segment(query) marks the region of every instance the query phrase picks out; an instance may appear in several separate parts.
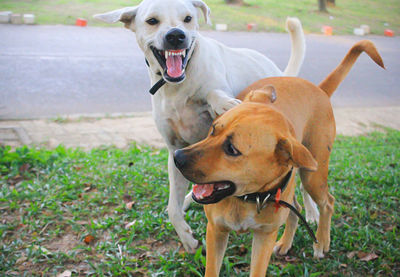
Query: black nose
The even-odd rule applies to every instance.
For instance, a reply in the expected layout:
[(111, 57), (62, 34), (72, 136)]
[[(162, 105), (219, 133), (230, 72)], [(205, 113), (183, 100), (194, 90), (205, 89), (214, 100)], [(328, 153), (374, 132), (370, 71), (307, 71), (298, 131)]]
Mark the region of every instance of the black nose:
[(166, 48), (174, 49), (182, 49), (186, 41), (186, 37), (185, 33), (181, 30), (177, 28), (174, 28), (169, 31), (168, 32), (165, 37), (167, 46)]
[(178, 169), (183, 169), (185, 166), (187, 162), (187, 156), (185, 155), (183, 150), (176, 150), (174, 154), (174, 160), (175, 164)]

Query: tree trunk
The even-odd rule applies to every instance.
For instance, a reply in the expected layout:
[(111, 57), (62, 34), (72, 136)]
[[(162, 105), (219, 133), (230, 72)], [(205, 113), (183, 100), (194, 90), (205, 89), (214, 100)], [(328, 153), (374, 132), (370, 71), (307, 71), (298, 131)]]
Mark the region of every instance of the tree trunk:
[(224, 1), (228, 4), (241, 5), (245, 4), (244, 3), (243, 0), (226, 0)]
[(318, 0), (319, 11), (322, 12), (328, 12), (326, 6), (326, 1), (328, 0)]

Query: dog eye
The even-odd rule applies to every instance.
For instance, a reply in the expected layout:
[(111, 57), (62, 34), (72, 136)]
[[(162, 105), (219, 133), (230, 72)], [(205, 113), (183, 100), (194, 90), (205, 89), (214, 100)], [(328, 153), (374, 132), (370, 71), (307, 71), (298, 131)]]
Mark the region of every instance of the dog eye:
[(192, 18), (191, 16), (186, 16), (184, 20), (185, 23), (187, 23), (191, 22)]
[(232, 156), (237, 156), (241, 155), (240, 151), (236, 149), (232, 143), (231, 144), (230, 140), (226, 140), (228, 141), (225, 141), (224, 146), (224, 151), (227, 155)]
[(146, 21), (149, 25), (155, 25), (159, 23), (159, 20), (155, 18), (151, 18)]

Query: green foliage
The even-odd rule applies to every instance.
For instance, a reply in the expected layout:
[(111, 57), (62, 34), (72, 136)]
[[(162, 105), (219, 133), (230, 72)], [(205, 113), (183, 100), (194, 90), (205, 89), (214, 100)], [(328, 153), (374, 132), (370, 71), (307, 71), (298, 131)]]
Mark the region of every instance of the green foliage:
[[(328, 7), (329, 13), (318, 13), (318, 0), (284, 0), (246, 0), (244, 6), (226, 5), (223, 0), (204, 0), (211, 8), (211, 15), (213, 23), (229, 23), (229, 31), (247, 30), (247, 23), (257, 23), (259, 31), (276, 31), (281, 32), (285, 31), (285, 21), (287, 16), (295, 16), (300, 18), (306, 32), (320, 32), (322, 24), (333, 26), (334, 34), (353, 34), (353, 29), (363, 24), (370, 25), (372, 33), (383, 35), (383, 30), (387, 28), (393, 29), (396, 33), (400, 33), (400, 1), (396, 0), (381, 1), (377, 0), (366, 0), (336, 1), (336, 7)], [(92, 15), (123, 7), (137, 5), (141, 0), (92, 0), (88, 1), (80, 0), (42, 0), (38, 1), (18, 0), (0, 0), (0, 10), (10, 10), (16, 13), (35, 13), (37, 24), (64, 24), (73, 25), (78, 17), (87, 19), (90, 26), (110, 26), (93, 19)], [(202, 23), (202, 28), (209, 29), (210, 27)], [(113, 26), (122, 26), (122, 24), (117, 24)]]
[[(13, 151), (8, 147), (0, 147), (0, 275), (40, 275), (53, 276), (69, 268), (75, 275), (124, 276), (204, 276), (205, 259), (200, 248), (194, 255), (183, 252), (178, 238), (168, 219), (166, 209), (168, 198), (167, 151), (132, 145), (128, 150), (122, 150), (110, 147), (99, 148), (86, 152), (79, 149), (67, 149), (62, 146), (52, 150), (24, 146)], [(318, 276), (347, 275), (394, 276), (400, 271), (399, 212), (399, 190), (400, 132), (391, 130), (383, 134), (379, 133), (357, 137), (338, 137), (332, 152), (329, 179), (330, 189), (336, 200), (331, 232), (331, 249), (324, 260), (312, 259), (312, 241), (304, 227), (300, 225), (295, 237), (293, 247), (286, 258), (273, 257), (268, 271), (270, 276)], [(240, 235), (232, 233), (223, 264), (221, 276), (248, 276), (251, 247), (251, 234)], [(206, 220), (201, 206), (193, 205), (185, 215), (196, 236), (205, 245)], [(362, 261), (356, 256), (348, 258), (352, 251), (377, 254), (379, 258), (369, 261)], [(84, 243), (89, 234), (95, 238), (92, 242)], [(130, 209), (128, 203), (134, 205)]]

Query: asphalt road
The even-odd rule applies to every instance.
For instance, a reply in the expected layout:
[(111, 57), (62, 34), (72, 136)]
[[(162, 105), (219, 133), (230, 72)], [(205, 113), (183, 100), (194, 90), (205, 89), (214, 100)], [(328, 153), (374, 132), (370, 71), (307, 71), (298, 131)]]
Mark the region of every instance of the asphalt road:
[[(54, 117), (58, 115), (90, 113), (124, 113), (150, 111), (149, 81), (143, 55), (137, 46), (134, 33), (123, 28), (108, 28), (64, 26), (48, 26), (0, 25), (0, 119), (23, 118)], [(376, 44), (384, 60), (387, 70), (383, 70), (373, 63), (365, 54), (361, 56), (346, 79), (332, 97), (333, 105), (337, 107), (357, 107), (396, 106), (400, 105), (400, 37), (391, 38), (374, 36), (366, 36)], [(341, 60), (347, 51), (361, 37), (347, 36), (336, 36), (328, 37), (317, 35), (307, 35), (307, 54), (300, 76), (318, 84)], [(230, 46), (252, 48), (268, 56), (283, 70), (286, 66), (290, 53), (290, 42), (287, 34), (258, 33), (239, 33), (203, 32), (204, 35), (212, 37)]]

